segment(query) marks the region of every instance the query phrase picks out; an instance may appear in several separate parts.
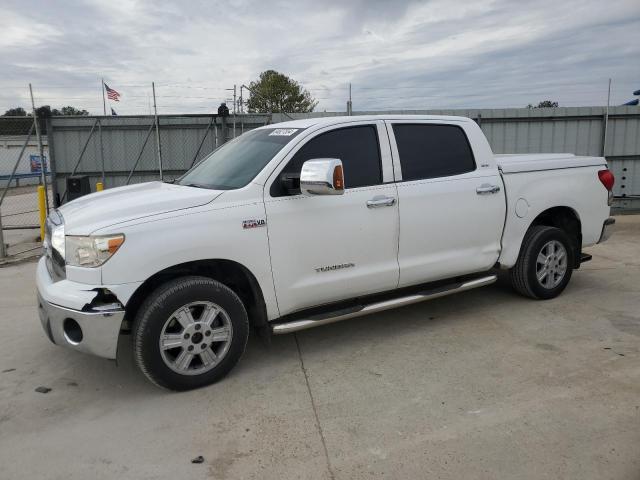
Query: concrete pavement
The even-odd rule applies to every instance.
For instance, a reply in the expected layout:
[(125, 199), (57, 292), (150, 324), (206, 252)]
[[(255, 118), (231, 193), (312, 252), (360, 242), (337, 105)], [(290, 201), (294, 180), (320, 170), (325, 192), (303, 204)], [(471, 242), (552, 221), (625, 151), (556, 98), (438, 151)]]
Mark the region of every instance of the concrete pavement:
[[(0, 478), (7, 479), (307, 478), (312, 479), (392, 478), (493, 479), (640, 479), (640, 217), (620, 216), (616, 233), (608, 243), (589, 249), (595, 259), (577, 271), (563, 296), (545, 303), (522, 298), (500, 284), (478, 290), (273, 339), (270, 348), (252, 338), (243, 359), (227, 379), (211, 387), (185, 393), (170, 393), (153, 387), (134, 369), (126, 337), (121, 339), (119, 364), (69, 351), (48, 343), (37, 318), (34, 294), (34, 262), (0, 269)], [(39, 385), (53, 389), (47, 394), (34, 392)], [(206, 458), (203, 464), (190, 463), (198, 454)]]

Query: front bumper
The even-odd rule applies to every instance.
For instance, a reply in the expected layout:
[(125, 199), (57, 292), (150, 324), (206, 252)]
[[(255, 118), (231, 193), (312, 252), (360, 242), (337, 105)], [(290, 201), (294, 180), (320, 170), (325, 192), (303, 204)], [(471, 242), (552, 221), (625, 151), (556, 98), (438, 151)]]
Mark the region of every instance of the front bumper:
[[(118, 338), (125, 312), (121, 309), (96, 310), (90, 309), (85, 305), (82, 309), (70, 308), (48, 301), (54, 299), (58, 302), (64, 301), (60, 293), (60, 288), (55, 288), (43, 258), (39, 262), (36, 275), (38, 292), (37, 296), (39, 317), (44, 330), (48, 337), (54, 344), (102, 357), (112, 359), (116, 358)], [(96, 292), (84, 290), (75, 290), (67, 284), (68, 304), (77, 306), (78, 299), (84, 297), (91, 299), (96, 296)]]
[(609, 239), (613, 232), (613, 228), (615, 223), (615, 219), (613, 217), (609, 217), (604, 221), (602, 230), (600, 238), (598, 242), (599, 243), (601, 243)]

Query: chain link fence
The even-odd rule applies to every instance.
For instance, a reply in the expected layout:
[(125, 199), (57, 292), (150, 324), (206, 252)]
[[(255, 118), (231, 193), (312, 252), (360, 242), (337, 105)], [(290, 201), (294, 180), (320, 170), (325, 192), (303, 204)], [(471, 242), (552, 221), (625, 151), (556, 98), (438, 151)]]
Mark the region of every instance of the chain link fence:
[[(55, 116), (40, 121), (43, 162), (33, 117), (0, 117), (0, 218), (3, 230), (37, 228), (39, 224), (37, 187), (44, 181), (50, 206), (58, 206), (79, 193), (68, 191), (69, 178), (81, 176), (90, 191), (96, 191), (98, 181), (106, 189), (143, 182), (175, 179), (220, 145), (249, 130), (271, 123), (302, 117), (336, 115), (338, 112), (305, 114), (243, 114), (224, 116), (217, 115)], [(640, 116), (637, 107), (614, 107), (607, 113), (602, 107), (535, 110), (514, 109), (447, 111), (417, 111), (396, 113), (454, 114), (472, 117), (480, 124), (495, 151), (501, 153), (524, 152), (571, 152), (584, 155), (606, 155), (617, 178), (615, 193), (621, 208), (634, 208), (640, 205), (638, 168)], [(357, 114), (383, 112), (353, 112)]]
[[(6, 230), (39, 228), (39, 221), (37, 187), (43, 182), (42, 167), (47, 180), (51, 177), (48, 158), (49, 158), (47, 141), (43, 131), (42, 140), (44, 162), (41, 157), (39, 144), (37, 139), (33, 117), (0, 117), (0, 217), (2, 228)], [(52, 201), (51, 192), (48, 193)]]
[(82, 117), (52, 117), (47, 121), (48, 143), (53, 171), (52, 186), (55, 206), (69, 200), (68, 181), (70, 177), (87, 177), (93, 192), (98, 182), (102, 182), (104, 189), (157, 180), (170, 181), (178, 177), (220, 145), (244, 132), (269, 123), (270, 115), (245, 115), (241, 118), (231, 116), (225, 117), (213, 115), (120, 116)]
[[(170, 181), (178, 177), (219, 146), (244, 132), (270, 123), (270, 115), (222, 116), (211, 114), (207, 115), (82, 116), (55, 116), (39, 120), (39, 136), (32, 116), (0, 117), (0, 245), (4, 245), (2, 233), (12, 230), (39, 229), (38, 186), (44, 184), (48, 207), (57, 206), (87, 192), (70, 189), (68, 185), (80, 183), (90, 191), (96, 191), (98, 182), (106, 189), (138, 183), (161, 180)], [(0, 254), (7, 253), (0, 248)]]

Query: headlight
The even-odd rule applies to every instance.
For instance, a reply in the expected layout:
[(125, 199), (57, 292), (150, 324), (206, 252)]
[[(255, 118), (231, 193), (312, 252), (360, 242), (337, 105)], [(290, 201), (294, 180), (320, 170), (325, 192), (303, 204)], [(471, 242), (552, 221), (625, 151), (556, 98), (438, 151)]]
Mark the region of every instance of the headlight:
[(64, 224), (57, 226), (53, 227), (51, 234), (51, 246), (61, 257), (63, 260), (65, 257), (65, 241)]
[(66, 264), (74, 266), (89, 267), (96, 267), (102, 265), (116, 252), (123, 243), (125, 238), (123, 234), (100, 236), (66, 236)]

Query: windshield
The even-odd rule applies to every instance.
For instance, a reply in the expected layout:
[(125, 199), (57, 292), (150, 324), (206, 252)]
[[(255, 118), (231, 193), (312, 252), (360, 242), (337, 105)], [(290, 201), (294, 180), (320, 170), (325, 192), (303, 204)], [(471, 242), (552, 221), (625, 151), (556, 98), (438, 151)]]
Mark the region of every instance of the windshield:
[(175, 182), (180, 185), (223, 190), (236, 189), (247, 185), (288, 142), (303, 129), (281, 128), (252, 130), (223, 145), (214, 151)]

